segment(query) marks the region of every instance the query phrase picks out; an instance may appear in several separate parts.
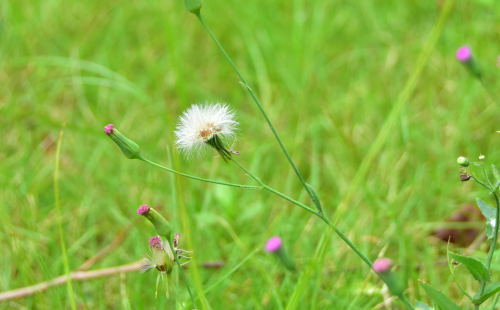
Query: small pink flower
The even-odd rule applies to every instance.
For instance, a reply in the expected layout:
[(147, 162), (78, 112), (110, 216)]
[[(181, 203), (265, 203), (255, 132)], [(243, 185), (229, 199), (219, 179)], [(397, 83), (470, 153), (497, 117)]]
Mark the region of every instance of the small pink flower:
[(279, 237), (275, 236), (271, 238), (270, 238), (265, 247), (265, 250), (268, 252), (274, 252), (278, 251), (281, 247), (282, 243), (282, 239)]
[(456, 55), (457, 59), (462, 62), (466, 62), (470, 60), (472, 56), (472, 54), (471, 50), (468, 46), (465, 46), (461, 47), (457, 50)]
[(113, 124), (110, 124), (104, 127), (104, 133), (107, 135), (109, 135), (113, 132), (114, 128)]
[(150, 207), (147, 205), (142, 205), (138, 208), (137, 212), (139, 215), (143, 215), (148, 212), (150, 211)]
[(149, 245), (152, 247), (154, 247), (160, 250), (164, 250), (161, 238), (158, 236), (154, 237), (152, 237), (149, 242)]
[(392, 261), (390, 259), (384, 258), (382, 258), (377, 260), (373, 263), (372, 268), (376, 273), (384, 273), (390, 270), (392, 265)]

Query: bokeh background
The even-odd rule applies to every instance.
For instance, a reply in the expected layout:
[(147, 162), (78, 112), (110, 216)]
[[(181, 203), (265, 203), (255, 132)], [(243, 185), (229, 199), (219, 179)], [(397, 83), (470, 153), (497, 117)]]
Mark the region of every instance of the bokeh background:
[[(324, 223), (303, 210), (268, 192), (248, 191), (178, 178), (142, 162), (125, 158), (114, 143), (103, 134), (103, 127), (110, 122), (139, 144), (144, 155), (154, 161), (197, 176), (256, 186), (244, 172), (214, 156), (192, 161), (181, 158), (175, 150), (173, 132), (178, 116), (194, 102), (226, 102), (237, 111), (242, 133), (234, 148), (240, 152), (239, 161), (272, 187), (312, 206), (260, 113), (225, 59), (193, 14), (187, 13), (181, 0), (155, 1), (85, 0), (3, 1), (0, 7), (0, 292), (31, 285), (65, 274), (54, 199), (54, 173), (57, 138), (65, 120), (66, 124), (61, 150), (59, 182), (63, 228), (71, 270), (76, 269), (123, 233), (123, 241), (91, 270), (135, 262), (149, 251), (147, 242), (155, 233), (153, 227), (135, 213), (138, 206), (145, 203), (157, 207), (182, 235), (181, 245), (197, 252), (185, 271), (202, 309), (401, 309), (399, 300), (390, 301), (382, 283)], [(236, 1), (206, 0), (202, 11), (204, 18), (257, 94), (304, 178), (315, 187), (331, 219), (407, 82), (443, 5), (443, 1), (264, 1)], [(339, 228), (373, 260), (382, 255), (393, 259), (398, 274), (408, 286), (406, 297), (431, 303), (418, 284), (418, 278), (449, 294), (458, 304), (469, 307), (450, 277), (446, 260), (446, 243), (431, 238), (432, 231), (461, 207), (480, 197), (493, 204), (490, 196), (472, 183), (460, 183), (456, 158), (462, 154), (475, 161), (483, 153), (488, 164), (498, 164), (500, 139), (499, 108), (484, 89), (454, 58), (457, 48), (468, 43), (482, 67), (485, 81), (498, 94), (499, 17), (498, 5), (492, 0), (456, 1), (411, 95), (377, 155), (345, 210), (336, 218)], [(181, 279), (168, 301), (160, 286), (157, 302), (154, 297), (156, 275), (135, 272), (73, 283), (78, 309), (181, 309), (178, 300), (188, 303), (189, 297)], [(0, 303), (0, 309), (68, 309), (70, 305), (65, 285), (22, 299)], [(222, 277), (275, 234), (281, 236), (300, 269), (298, 274), (287, 273), (273, 256), (260, 250), (228, 277)], [(463, 269), (457, 273), (471, 293), (478, 289)], [(485, 258), (486, 242), (471, 252), (476, 257)], [(493, 278), (499, 279), (500, 263), (493, 261)], [(455, 252), (464, 253), (465, 249), (452, 245)]]

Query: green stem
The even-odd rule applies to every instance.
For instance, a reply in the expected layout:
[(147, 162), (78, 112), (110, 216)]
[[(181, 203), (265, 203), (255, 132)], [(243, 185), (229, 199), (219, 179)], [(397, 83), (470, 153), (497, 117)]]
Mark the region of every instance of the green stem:
[(486, 90), (490, 96), (495, 102), (496, 103), (498, 104), (499, 102), (496, 98), (496, 96), (492, 91), (487, 85), (484, 81), (484, 80), (481, 76), (480, 81), (482, 85)]
[(197, 309), (197, 307), (196, 302), (192, 293), (189, 285), (186, 278), (181, 266), (181, 265), (174, 250), (172, 245), (169, 239), (168, 243), (171, 250), (173, 254), (179, 270), (184, 281), (188, 291), (195, 310)]
[(499, 298), (500, 294), (500, 293), (497, 293), (495, 297), (494, 302), (491, 309), (494, 310)]
[[(496, 203), (496, 214), (493, 241), (488, 254), (486, 262), (486, 267), (489, 272), (490, 268), (494, 252), (496, 247), (498, 236), (500, 212), (500, 202), (497, 194), (493, 193)], [(486, 281), (482, 281), (478, 295), (478, 296), (482, 296), (486, 285)]]
[(67, 287), (72, 309), (75, 310), (77, 309), (72, 285), (72, 281), (70, 273), (69, 264), (66, 249), (64, 235), (62, 226), (60, 206), (59, 197), (59, 184), (58, 180), (59, 168), (59, 161), (60, 157), (61, 145), (64, 129), (66, 122), (65, 120), (62, 128), (58, 142), (57, 146), (55, 167), (54, 174), (54, 188), (55, 202), (57, 213), (58, 227), (63, 258), (65, 271), (67, 282)]
[(141, 156), (139, 159), (147, 163), (151, 164), (155, 166), (173, 173), (181, 175), (185, 177), (200, 181), (217, 184), (240, 188), (250, 190), (260, 190), (263, 188), (256, 186), (252, 186), (237, 184), (230, 183), (219, 181), (210, 180), (197, 177), (182, 173), (166, 167), (162, 166), (147, 159)]
[[(327, 217), (313, 209), (308, 207), (301, 203), (277, 191), (263, 183), (260, 179), (255, 176), (232, 157), (232, 161), (248, 174), (251, 177), (255, 180), (265, 189), (285, 199), (306, 210), (322, 219), (329, 227), (333, 229), (338, 236), (368, 265), (371, 269), (373, 264), (368, 257), (367, 257), (338, 229), (334, 223), (330, 221)], [(407, 308), (412, 310), (414, 309), (413, 305), (409, 302), (403, 294), (398, 295)]]
[(286, 149), (279, 137), (278, 134), (264, 110), (260, 102), (253, 91), (250, 87), (234, 64), (229, 56), (225, 51), (211, 31), (203, 19), (199, 11), (195, 14), (214, 41), (226, 58), (234, 70), (241, 80), (245, 87), (248, 91), (258, 107), (273, 133), (283, 152), (309, 196), (314, 201), (313, 195), (309, 189), (300, 173), (286, 150)]

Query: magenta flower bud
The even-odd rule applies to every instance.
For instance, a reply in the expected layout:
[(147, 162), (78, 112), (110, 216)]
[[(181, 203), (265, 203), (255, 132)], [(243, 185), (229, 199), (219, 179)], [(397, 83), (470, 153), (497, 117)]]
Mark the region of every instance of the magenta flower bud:
[(155, 236), (150, 239), (149, 244), (152, 247), (154, 247), (160, 250), (164, 250), (161, 238), (159, 236)]
[(471, 50), (468, 46), (465, 46), (461, 47), (457, 50), (456, 55), (457, 59), (462, 62), (466, 62), (470, 60), (472, 56), (472, 54)]
[(384, 258), (382, 258), (377, 260), (373, 263), (372, 268), (376, 273), (385, 273), (391, 270), (392, 262), (390, 259)]
[(274, 236), (275, 237), (270, 238), (265, 247), (265, 250), (268, 252), (275, 252), (279, 250), (281, 248), (282, 244), (282, 240), (280, 237)]
[(137, 212), (139, 215), (143, 215), (150, 211), (150, 207), (147, 205), (142, 205), (138, 208)]
[(106, 135), (110, 135), (113, 132), (114, 128), (113, 124), (108, 124), (108, 125), (104, 127), (104, 132)]

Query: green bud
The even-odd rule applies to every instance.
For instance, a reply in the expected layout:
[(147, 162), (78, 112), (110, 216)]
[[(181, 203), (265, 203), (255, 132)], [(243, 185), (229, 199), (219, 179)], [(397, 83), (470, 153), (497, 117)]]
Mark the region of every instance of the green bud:
[(269, 239), (265, 247), (265, 249), (267, 252), (275, 254), (278, 258), (285, 268), (291, 271), (297, 271), (295, 262), (291, 256), (289, 256), (283, 245), (282, 239), (276, 236)]
[(465, 157), (460, 157), (457, 159), (457, 163), (461, 166), (464, 167), (468, 167), (470, 164), (469, 160)]
[(165, 237), (167, 241), (171, 239), (172, 229), (172, 225), (160, 214), (155, 210), (147, 205), (141, 205), (137, 211), (138, 214), (146, 217), (154, 226), (158, 234)]
[(384, 258), (382, 258), (377, 260), (373, 263), (372, 268), (387, 285), (390, 292), (394, 295), (398, 295), (404, 292), (404, 287), (398, 278), (391, 270), (392, 264), (391, 260)]
[(199, 14), (200, 10), (202, 6), (202, 0), (184, 0), (185, 5), (188, 11), (194, 14)]
[(120, 148), (125, 156), (130, 159), (137, 159), (141, 158), (139, 146), (134, 142), (126, 137), (113, 127), (113, 124), (108, 124), (110, 125), (105, 126), (104, 131)]

